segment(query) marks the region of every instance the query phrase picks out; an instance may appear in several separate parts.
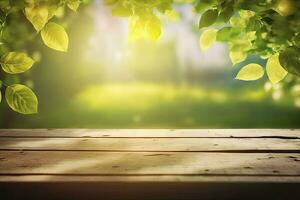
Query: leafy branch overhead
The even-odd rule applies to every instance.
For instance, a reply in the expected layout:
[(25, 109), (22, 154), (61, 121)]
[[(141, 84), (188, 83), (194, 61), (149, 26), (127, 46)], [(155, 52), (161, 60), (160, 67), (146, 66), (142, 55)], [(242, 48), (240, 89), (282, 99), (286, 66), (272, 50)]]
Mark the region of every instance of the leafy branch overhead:
[[(208, 38), (216, 38), (216, 41), (225, 42), (229, 45), (230, 55), (233, 64), (239, 63), (245, 60), (249, 54), (257, 55), (264, 59), (267, 59), (266, 69), (256, 64), (245, 65), (238, 74), (236, 78), (242, 80), (256, 80), (262, 77), (265, 70), (271, 82), (274, 84), (284, 79), (288, 72), (295, 75), (300, 75), (299, 45), (300, 33), (300, 0), (270, 0), (266, 1), (258, 0), (249, 1), (245, 0), (227, 0), (222, 1), (213, 0), (211, 1), (203, 0), (196, 2), (195, 8), (197, 12), (205, 12), (200, 16), (199, 29), (204, 28), (208, 29), (201, 34), (200, 43), (203, 50), (208, 48), (203, 44), (207, 43)], [(212, 25), (220, 27), (217, 31), (208, 27)], [(206, 35), (209, 30), (213, 30), (210, 37)], [(210, 46), (212, 42), (209, 42)]]
[[(142, 0), (103, 0), (111, 10), (113, 16), (129, 18), (129, 39), (145, 38), (156, 42), (163, 32), (161, 15), (178, 15), (173, 6), (177, 4), (192, 4), (195, 12), (201, 14), (198, 24), (201, 34), (199, 42), (202, 50), (208, 50), (216, 41), (228, 43), (229, 48), (229, 56), (233, 64), (241, 63), (250, 55), (256, 55), (268, 61), (265, 67), (255, 63), (244, 66), (238, 73), (235, 79), (250, 81), (263, 77), (265, 73), (273, 84), (283, 80), (288, 73), (300, 76), (300, 0)], [(82, 0), (0, 0), (0, 34), (1, 44), (5, 44), (2, 39), (2, 31), (13, 25), (7, 21), (7, 17), (15, 13), (25, 16), (31, 27), (39, 36), (45, 45), (53, 50), (65, 52), (68, 50), (68, 35), (63, 26), (57, 23), (55, 18), (61, 10), (68, 9), (76, 12)], [(8, 104), (14, 111), (25, 114), (37, 113), (37, 99), (34, 93), (28, 87), (18, 84), (8, 86), (0, 80), (0, 85), (5, 87), (5, 97)], [(2, 53), (0, 63), (3, 71), (9, 74), (17, 74), (22, 73), (30, 69), (35, 61), (25, 52), (17, 52), (13, 49)], [(0, 101), (2, 96), (0, 92)]]
[[(66, 52), (68, 49), (68, 36), (63, 26), (51, 21), (55, 16), (58, 11), (67, 7), (73, 11), (76, 11), (82, 0), (53, 0), (49, 1), (45, 0), (18, 0), (14, 1), (10, 0), (3, 0), (0, 2), (1, 22), (1, 34), (4, 29), (10, 26), (6, 19), (10, 15), (18, 12), (24, 14), (27, 20), (32, 24), (32, 28), (38, 33), (40, 33), (42, 40), (46, 46), (54, 50)], [(21, 84), (7, 85), (1, 81), (1, 86), (5, 86), (5, 98), (10, 108), (15, 111), (24, 114), (32, 114), (38, 112), (38, 101), (36, 96), (32, 90), (26, 86)], [(9, 74), (17, 74), (25, 72), (31, 68), (35, 61), (26, 53), (22, 52), (9, 52), (4, 53), (1, 57), (1, 61), (0, 61), (3, 71)], [(0, 92), (0, 102), (2, 96)]]
[[(257, 55), (264, 59), (268, 59), (268, 64), (266, 68), (255, 65), (248, 65), (244, 67), (236, 78), (243, 80), (257, 80), (263, 76), (265, 69), (271, 82), (275, 84), (284, 78), (288, 72), (296, 75), (300, 75), (300, 62), (299, 58), (300, 40), (300, 0), (197, 0), (193, 1), (187, 0), (151, 0), (147, 1), (131, 0), (106, 0), (106, 3), (111, 7), (113, 16), (126, 17), (130, 17), (129, 34), (129, 38), (144, 37), (149, 38), (156, 41), (161, 33), (161, 24), (158, 19), (158, 13), (166, 14), (175, 10), (172, 7), (174, 3), (193, 3), (194, 11), (201, 14), (199, 22), (199, 28), (202, 32), (200, 39), (200, 46), (202, 50), (206, 50), (212, 46), (215, 41), (224, 42), (229, 45), (230, 55), (233, 64), (239, 63), (245, 60), (249, 54)], [(255, 77), (253, 72), (257, 72)]]

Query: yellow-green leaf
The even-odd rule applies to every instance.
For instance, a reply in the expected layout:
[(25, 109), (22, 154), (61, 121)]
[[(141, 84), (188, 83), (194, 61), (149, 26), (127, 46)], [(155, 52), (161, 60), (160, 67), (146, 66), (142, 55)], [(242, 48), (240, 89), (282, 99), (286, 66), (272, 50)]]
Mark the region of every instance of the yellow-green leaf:
[(81, 2), (79, 1), (81, 0), (68, 0), (67, 5), (71, 10), (76, 11), (77, 11), (78, 8)]
[(231, 60), (233, 64), (235, 64), (239, 63), (243, 61), (247, 58), (247, 54), (245, 52), (241, 51), (231, 51), (229, 54)]
[(112, 14), (113, 16), (122, 17), (128, 17), (132, 15), (133, 13), (132, 8), (129, 6), (126, 7), (123, 3), (124, 2), (119, 2), (116, 6), (112, 8)]
[(289, 73), (293, 74), (297, 76), (300, 76), (300, 70), (299, 66), (300, 66), (299, 54), (300, 50), (296, 47), (289, 47), (284, 50), (285, 51), (280, 52), (279, 57), (279, 59), (281, 66), (285, 68), (288, 72)]
[(33, 91), (29, 88), (23, 85), (19, 84), (16, 84), (9, 86), (6, 88), (5, 95), (6, 100), (9, 106), (15, 111), (24, 114), (30, 114), (37, 113), (38, 101), (36, 96)]
[(279, 61), (279, 55), (272, 55), (268, 60), (266, 66), (266, 71), (270, 81), (274, 84), (278, 83), (280, 81), (285, 78), (285, 77), (288, 73), (281, 65)]
[(145, 29), (146, 22), (145, 21), (142, 17), (135, 15), (130, 18), (129, 27), (129, 39), (132, 40), (133, 40), (144, 37)]
[(215, 10), (210, 9), (210, 10), (205, 11), (202, 15), (199, 22), (199, 28), (207, 27), (213, 24), (214, 24), (218, 17), (218, 10), (214, 9)]
[(252, 17), (255, 16), (255, 12), (248, 10), (243, 10), (239, 11), (239, 13), (240, 17), (247, 20)]
[(161, 34), (161, 24), (159, 19), (154, 15), (147, 21), (146, 27), (146, 31), (149, 38), (153, 41), (157, 41), (158, 37), (159, 38)]
[(261, 65), (255, 64), (249, 64), (245, 66), (237, 73), (236, 79), (241, 80), (247, 81), (251, 81), (256, 80), (260, 78), (264, 75), (264, 70)]
[(62, 5), (61, 7), (57, 7), (57, 8), (54, 13), (50, 13), (53, 14), (58, 18), (63, 18), (65, 14), (65, 9)]
[(50, 23), (46, 24), (44, 28), (42, 29), (41, 34), (42, 39), (45, 45), (55, 50), (60, 51), (66, 52), (68, 48), (68, 36), (65, 30), (62, 26), (57, 24), (53, 22), (48, 22)]
[(205, 31), (201, 34), (200, 39), (200, 48), (205, 51), (206, 50), (212, 46), (215, 42), (216, 40), (217, 30), (213, 29), (209, 29)]
[(34, 60), (28, 56), (27, 55), (26, 53), (10, 52), (5, 54), (4, 54), (1, 59), (1, 66), (3, 70), (7, 73), (11, 74), (15, 74), (22, 73), (26, 71), (31, 68), (34, 62)]
[(48, 21), (55, 15), (57, 15), (57, 12), (60, 10), (64, 9), (63, 7), (58, 5), (59, 4), (56, 4), (54, 0), (53, 2), (51, 1), (46, 2), (49, 4), (47, 4), (48, 12)]
[(48, 9), (46, 6), (42, 5), (41, 6), (37, 5), (30, 5), (30, 6), (25, 8), (25, 14), (26, 18), (30, 21), (36, 30), (37, 31), (39, 31), (44, 27), (48, 20)]
[(160, 37), (161, 33), (161, 25), (160, 21), (154, 14), (150, 13), (151, 14), (147, 13), (143, 15), (134, 15), (130, 18), (129, 29), (129, 40), (133, 40), (141, 38), (152, 39), (150, 40), (155, 41)]

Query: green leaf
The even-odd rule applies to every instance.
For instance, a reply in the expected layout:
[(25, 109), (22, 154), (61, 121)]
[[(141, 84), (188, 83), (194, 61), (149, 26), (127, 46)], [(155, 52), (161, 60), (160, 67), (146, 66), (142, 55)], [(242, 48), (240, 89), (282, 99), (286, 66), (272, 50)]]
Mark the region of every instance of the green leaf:
[(256, 39), (256, 31), (249, 31), (251, 32), (247, 32), (243, 37), (243, 39), (244, 39), (251, 42), (252, 41)]
[(300, 48), (300, 33), (298, 33), (298, 34), (294, 39), (295, 45)]
[(165, 14), (167, 10), (168, 11), (171, 11), (172, 9), (172, 5), (171, 7), (172, 1), (168, 0), (170, 1), (163, 2), (165, 1), (160, 2), (157, 6), (157, 10), (161, 13)]
[(264, 70), (260, 65), (256, 64), (249, 64), (245, 66), (237, 73), (236, 79), (241, 80), (247, 81), (251, 81), (256, 80), (264, 76)]
[(34, 27), (38, 32), (44, 27), (48, 20), (48, 9), (46, 6), (42, 5), (41, 6), (37, 5), (30, 5), (30, 6), (25, 8), (25, 15), (27, 19), (31, 22)]
[(245, 52), (241, 51), (231, 51), (229, 55), (231, 60), (233, 64), (235, 64), (239, 63), (243, 61), (247, 58), (247, 54)]
[(197, 0), (195, 3), (195, 11), (198, 12), (198, 13), (203, 11), (213, 6), (216, 2), (216, 0)]
[(242, 19), (248, 20), (252, 17), (255, 16), (255, 12), (248, 10), (242, 10), (238, 12), (240, 13), (239, 14)]
[(71, 10), (76, 11), (77, 11), (78, 8), (81, 2), (80, 0), (68, 0), (67, 5)]
[(125, 7), (122, 2), (118, 3), (112, 10), (112, 14), (113, 16), (122, 17), (128, 17), (132, 15), (133, 13), (131, 9), (129, 8), (131, 7)]
[(148, 35), (149, 38), (153, 41), (157, 41), (158, 37), (159, 38), (161, 34), (161, 24), (159, 19), (154, 15), (147, 21), (146, 27), (146, 31)]
[(271, 83), (275, 84), (284, 79), (287, 74), (287, 72), (281, 65), (279, 61), (279, 56), (277, 55), (272, 55), (268, 60), (266, 66), (266, 71), (270, 81), (271, 81)]
[(245, 29), (247, 25), (246, 24), (246, 20), (241, 18), (236, 17), (232, 17), (231, 16), (230, 21), (231, 26), (241, 29)]
[(66, 52), (68, 48), (68, 36), (64, 28), (61, 26), (53, 22), (49, 22), (49, 23), (45, 25), (41, 32), (41, 36), (44, 43), (44, 44), (50, 48), (54, 49), (54, 50)]
[(217, 40), (222, 42), (226, 42), (231, 41), (236, 38), (240, 35), (240, 30), (230, 27), (224, 27), (219, 30), (218, 29), (217, 36)]
[(259, 20), (258, 20), (254, 17), (253, 17), (249, 19), (247, 24), (246, 29), (247, 32), (260, 30), (262, 25), (261, 24)]
[(161, 33), (161, 24), (159, 19), (152, 13), (144, 13), (144, 15), (134, 15), (130, 18), (129, 29), (129, 40), (133, 40), (141, 38), (150, 39), (153, 41), (155, 41), (160, 37)]
[(280, 63), (288, 72), (298, 76), (300, 76), (300, 62), (299, 57), (300, 59), (299, 51), (300, 53), (300, 48), (292, 47), (290, 47), (280, 53), (279, 58)]
[(54, 2), (56, 1), (49, 1), (47, 2), (48, 14), (48, 21), (54, 16), (58, 14), (60, 12), (62, 11), (60, 10), (64, 10), (64, 7), (60, 6), (61, 5)]
[(31, 68), (34, 63), (34, 60), (31, 58), (26, 55), (28, 54), (22, 53), (14, 52), (11, 52), (4, 54), (1, 59), (1, 66), (3, 70), (7, 73), (11, 74), (15, 74), (22, 73), (26, 71)]
[(145, 33), (145, 26), (146, 22), (145, 21), (142, 17), (136, 15), (132, 15), (134, 16), (130, 17), (128, 32), (129, 30), (129, 39), (132, 40), (138, 39), (143, 37)]
[(214, 10), (210, 9), (212, 10), (209, 10), (203, 13), (200, 19), (199, 24), (199, 28), (207, 27), (213, 24), (214, 24), (217, 19), (218, 15), (218, 11), (216, 9)]
[(0, 90), (0, 103), (2, 100), (2, 94)]
[(221, 11), (218, 17), (217, 21), (223, 23), (227, 23), (230, 19), (234, 13), (234, 11), (232, 7), (230, 6)]
[(216, 40), (217, 30), (215, 29), (209, 29), (205, 31), (201, 34), (200, 39), (200, 48), (205, 51), (206, 50), (210, 48), (215, 42)]
[(38, 101), (36, 96), (33, 91), (29, 88), (23, 85), (19, 84), (16, 84), (9, 86), (6, 88), (5, 95), (6, 100), (11, 109), (17, 112), (24, 114), (30, 114), (37, 113)]
[(230, 47), (230, 51), (247, 51), (251, 49), (252, 48), (252, 44), (251, 41), (250, 41), (245, 38), (243, 38), (236, 40)]

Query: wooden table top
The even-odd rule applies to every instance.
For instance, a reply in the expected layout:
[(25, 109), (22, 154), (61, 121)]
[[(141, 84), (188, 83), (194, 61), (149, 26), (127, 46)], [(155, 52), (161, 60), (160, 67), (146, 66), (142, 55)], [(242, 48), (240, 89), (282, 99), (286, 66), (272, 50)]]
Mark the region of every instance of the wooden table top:
[(119, 183), (196, 183), (285, 183), (300, 184), (300, 130), (275, 129), (221, 129), (161, 130), (157, 129), (133, 130), (104, 130), (82, 129), (31, 129), (22, 130), (0, 130), (0, 183), (57, 183), (61, 182), (100, 183), (112, 182)]

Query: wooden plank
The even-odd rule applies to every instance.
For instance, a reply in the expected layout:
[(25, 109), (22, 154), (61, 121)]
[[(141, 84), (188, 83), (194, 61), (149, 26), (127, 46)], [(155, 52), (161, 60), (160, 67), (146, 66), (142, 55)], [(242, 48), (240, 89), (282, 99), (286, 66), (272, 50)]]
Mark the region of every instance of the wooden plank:
[(71, 152), (49, 151), (28, 151), (24, 152), (8, 151), (0, 151), (0, 156), (1, 160), (0, 171), (0, 175), (57, 175), (61, 174), (78, 175), (88, 175), (92, 176), (103, 175), (109, 176), (124, 175), (155, 175), (159, 176), (164, 175), (205, 175), (244, 176), (248, 175), (263, 176), (300, 176), (300, 154), (290, 154), (252, 153), (245, 154), (241, 153), (201, 153), (197, 152), (157, 153), (150, 153), (100, 152)]
[(284, 139), (262, 138), (210, 138), (1, 138), (0, 143), (0, 149), (5, 150), (78, 150), (85, 151), (83, 150), (96, 151), (94, 150), (103, 151), (224, 151), (228, 150), (253, 151), (266, 150), (289, 151), (300, 152), (300, 139)]
[(152, 138), (157, 137), (177, 137), (181, 138), (192, 137), (208, 138), (217, 137), (279, 137), (289, 137), (300, 138), (300, 129), (178, 129), (174, 130), (170, 129), (124, 129), (119, 130), (107, 129), (66, 129), (9, 129), (11, 130), (4, 129), (0, 129), (0, 137), (123, 137), (148, 137)]
[(56, 129), (50, 130), (37, 129), (33, 130), (0, 130), (0, 199), (86, 199), (87, 195), (91, 199), (128, 199), (132, 200), (149, 199), (222, 199), (278, 199), (299, 199), (300, 173), (300, 130), (273, 130), (263, 129), (225, 130), (221, 129), (217, 130), (112, 130)]
[(263, 176), (255, 175), (244, 176), (238, 175), (231, 175), (227, 176), (223, 175), (197, 175), (193, 176), (187, 175), (188, 176), (182, 175), (159, 175), (161, 176), (153, 175), (142, 175), (144, 176), (136, 175), (132, 175), (124, 176), (120, 175), (112, 176), (94, 175), (90, 176), (86, 175), (57, 175), (53, 174), (49, 175), (29, 175), (24, 174), (20, 175), (0, 175), (0, 182), (22, 182), (26, 183), (31, 182), (46, 182), (50, 183), (65, 182), (119, 182), (151, 182), (155, 183), (164, 182), (190, 182), (188, 183), (197, 182), (205, 182), (209, 183), (218, 182), (235, 183), (233, 182), (246, 183), (300, 183), (300, 176), (267, 175)]

